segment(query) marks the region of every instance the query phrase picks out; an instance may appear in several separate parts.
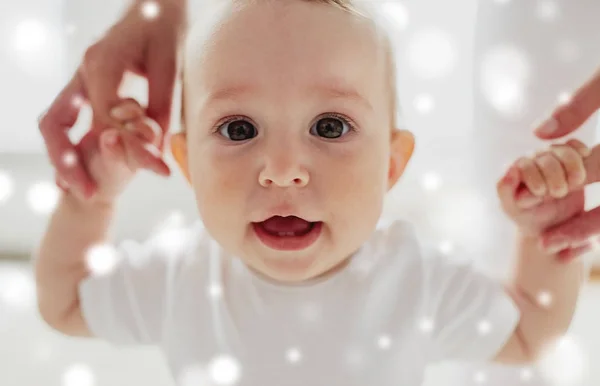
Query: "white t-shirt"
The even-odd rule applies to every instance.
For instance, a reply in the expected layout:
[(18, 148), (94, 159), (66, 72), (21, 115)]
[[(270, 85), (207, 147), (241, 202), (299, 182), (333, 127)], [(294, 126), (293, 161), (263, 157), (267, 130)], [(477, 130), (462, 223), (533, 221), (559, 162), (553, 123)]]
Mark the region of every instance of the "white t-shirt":
[(445, 359), (483, 361), (492, 359), (512, 334), (519, 320), (519, 312), (501, 284), (475, 271), (470, 266), (453, 264), (422, 249), (409, 224), (397, 222), (383, 229), (378, 229), (344, 269), (325, 279), (294, 286), (277, 284), (253, 273), (240, 260), (226, 254), (199, 224), (188, 231), (176, 247), (166, 245), (156, 236), (143, 245), (124, 244), (120, 251), (122, 259), (114, 271), (104, 275), (91, 276), (80, 284), (80, 298), (83, 315), (94, 335), (118, 345), (141, 344), (157, 345), (164, 351), (174, 377), (179, 385), (202, 384), (198, 377), (205, 376), (214, 381), (206, 385), (233, 384), (241, 386), (396, 385), (418, 385), (422, 383), (426, 365)]

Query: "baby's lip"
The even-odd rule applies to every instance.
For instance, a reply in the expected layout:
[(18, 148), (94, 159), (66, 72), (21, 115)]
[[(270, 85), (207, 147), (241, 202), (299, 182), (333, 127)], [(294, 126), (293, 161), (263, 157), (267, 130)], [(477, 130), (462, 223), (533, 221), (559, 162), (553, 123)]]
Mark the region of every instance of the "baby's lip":
[(316, 223), (321, 221), (317, 221), (304, 217), (294, 214), (271, 214), (273, 215), (268, 215), (265, 217), (257, 221), (253, 221), (253, 223), (261, 223), (266, 221), (274, 217), (296, 217), (305, 221), (309, 223)]
[(264, 214), (254, 219), (253, 223), (261, 223), (266, 221), (274, 217), (296, 217), (310, 223), (321, 222), (312, 216), (305, 216), (301, 215), (296, 212), (288, 211), (271, 211)]

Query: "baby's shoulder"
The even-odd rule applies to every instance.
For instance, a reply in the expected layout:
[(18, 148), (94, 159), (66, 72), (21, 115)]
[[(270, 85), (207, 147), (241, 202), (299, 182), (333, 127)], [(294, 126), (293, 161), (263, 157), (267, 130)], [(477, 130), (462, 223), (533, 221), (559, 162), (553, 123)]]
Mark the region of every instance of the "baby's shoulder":
[(396, 256), (401, 255), (407, 258), (415, 257), (420, 258), (422, 251), (422, 246), (417, 235), (416, 229), (410, 222), (403, 220), (396, 220), (392, 221), (381, 221), (378, 225), (376, 230), (363, 246), (362, 250), (370, 254), (390, 256), (392, 255)]

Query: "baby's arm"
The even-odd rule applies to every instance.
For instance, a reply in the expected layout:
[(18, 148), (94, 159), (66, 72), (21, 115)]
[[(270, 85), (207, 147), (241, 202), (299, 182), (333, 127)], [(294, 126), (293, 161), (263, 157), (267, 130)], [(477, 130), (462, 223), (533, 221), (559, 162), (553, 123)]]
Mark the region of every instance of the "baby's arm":
[(38, 305), (42, 317), (50, 326), (68, 335), (81, 336), (92, 336), (83, 318), (79, 306), (78, 291), (80, 282), (88, 276), (87, 254), (90, 248), (107, 243), (109, 230), (115, 209), (115, 201), (132, 178), (136, 169), (135, 157), (127, 153), (132, 147), (127, 146), (128, 141), (140, 140), (140, 134), (147, 136), (154, 130), (145, 123), (130, 119), (143, 115), (143, 111), (139, 105), (128, 102), (124, 122), (135, 122), (135, 133), (112, 130), (105, 131), (99, 141), (101, 149), (84, 151), (83, 160), (99, 186), (99, 192), (93, 200), (84, 200), (69, 192), (63, 194), (55, 211), (52, 216), (36, 256), (35, 272), (38, 291)]
[(40, 314), (49, 325), (58, 330), (69, 335), (80, 336), (92, 336), (82, 318), (78, 302), (78, 288), (80, 281), (87, 277), (88, 273), (86, 258), (87, 251), (95, 245), (104, 243), (108, 238), (109, 227), (113, 217), (114, 205), (107, 203), (85, 203), (75, 197), (68, 193), (62, 196), (56, 210), (52, 216), (47, 230), (38, 251), (35, 269), (36, 281), (38, 292), (38, 302)]
[(508, 290), (521, 311), (521, 319), (513, 336), (496, 358), (499, 362), (519, 363), (532, 361), (539, 357), (544, 349), (567, 331), (573, 317), (580, 289), (584, 281), (582, 259), (575, 259), (568, 263), (563, 262), (563, 258), (574, 252), (581, 252), (585, 245), (565, 245), (558, 249), (546, 250), (541, 246), (540, 233), (549, 227), (565, 222), (584, 211), (584, 199), (583, 186), (586, 178), (583, 157), (590, 153), (582, 143), (573, 140), (562, 146), (553, 146), (552, 150), (537, 156), (535, 160), (522, 159), (510, 169), (498, 185), (498, 190), (504, 209), (518, 226), (516, 270)]

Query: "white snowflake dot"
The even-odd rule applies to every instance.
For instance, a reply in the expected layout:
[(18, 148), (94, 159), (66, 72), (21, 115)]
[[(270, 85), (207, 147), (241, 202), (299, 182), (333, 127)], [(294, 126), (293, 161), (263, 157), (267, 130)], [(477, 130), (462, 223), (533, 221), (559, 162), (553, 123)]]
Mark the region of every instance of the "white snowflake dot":
[(182, 386), (203, 386), (210, 385), (208, 373), (204, 367), (197, 365), (188, 366), (181, 371), (178, 377), (178, 383)]
[(437, 173), (431, 172), (427, 172), (423, 177), (422, 183), (425, 190), (430, 191), (435, 191), (439, 189), (442, 183), (441, 178)]
[(561, 40), (557, 45), (556, 49), (556, 53), (561, 61), (568, 63), (572, 63), (576, 61), (580, 58), (581, 54), (581, 50), (577, 43), (573, 41), (569, 40)]
[(241, 370), (240, 365), (236, 359), (227, 355), (223, 355), (215, 358), (209, 363), (209, 376), (214, 383), (218, 385), (233, 385), (238, 382), (241, 374)]
[(539, 304), (544, 307), (549, 307), (551, 304), (553, 300), (552, 294), (550, 292), (546, 291), (541, 291), (543, 292), (540, 292), (537, 299)]
[(408, 45), (407, 50), (408, 59), (411, 70), (418, 76), (424, 79), (433, 79), (443, 77), (452, 71), (456, 64), (458, 56), (454, 43), (448, 33), (437, 28), (432, 27), (421, 30), (412, 38)]
[(481, 64), (481, 82), (482, 91), (489, 104), (499, 112), (505, 115), (512, 116), (518, 116), (523, 113), (526, 107), (526, 90), (530, 82), (532, 70), (531, 62), (525, 52), (521, 49), (511, 46), (500, 46), (492, 49), (486, 54)]
[(391, 338), (387, 335), (382, 335), (378, 338), (378, 342), (377, 343), (380, 349), (386, 350), (386, 349), (390, 348), (391, 344)]
[(428, 94), (420, 94), (415, 98), (414, 105), (416, 111), (421, 114), (428, 114), (433, 110), (435, 106), (435, 102), (432, 96)]
[(478, 331), (481, 335), (485, 335), (489, 334), (492, 328), (491, 324), (490, 322), (486, 320), (483, 320), (479, 322), (477, 326)]
[(0, 204), (6, 202), (13, 195), (14, 189), (14, 185), (12, 177), (6, 172), (0, 170)]
[(77, 155), (74, 151), (68, 151), (63, 154), (62, 161), (64, 165), (68, 167), (72, 167), (76, 165), (78, 160)]
[(154, 1), (145, 1), (143, 5), (142, 6), (141, 10), (143, 17), (147, 19), (147, 20), (151, 20), (154, 19), (158, 17), (160, 13), (160, 6)]
[(218, 298), (222, 296), (222, 287), (218, 284), (214, 283), (209, 286), (209, 290), (208, 290), (210, 297), (214, 298)]
[(67, 369), (63, 375), (62, 386), (93, 386), (95, 383), (95, 378), (91, 369), (89, 366), (81, 364), (74, 364)]
[(474, 382), (478, 384), (482, 384), (486, 382), (487, 381), (487, 377), (485, 373), (483, 371), (479, 371), (475, 373), (473, 378)]
[(428, 318), (425, 318), (420, 321), (419, 326), (420, 331), (427, 333), (431, 332), (433, 330), (434, 326), (433, 320)]
[(566, 336), (559, 339), (553, 344), (549, 346), (546, 351), (542, 354), (537, 367), (539, 371), (539, 375), (554, 385), (563, 386), (581, 384), (589, 371), (589, 354), (585, 353), (579, 343), (571, 337)]
[(564, 105), (570, 103), (572, 96), (570, 93), (566, 92), (563, 92), (559, 94), (558, 99), (559, 104)]
[(291, 348), (286, 351), (286, 356), (287, 360), (291, 363), (297, 363), (303, 358), (299, 349), (294, 347), (295, 348)]
[(77, 108), (81, 108), (84, 104), (85, 102), (83, 97), (79, 95), (75, 95), (72, 99), (71, 102), (73, 106)]
[(525, 368), (521, 370), (520, 375), (521, 380), (526, 381), (530, 381), (533, 377), (533, 370), (529, 368)]
[(87, 266), (93, 276), (101, 276), (109, 274), (114, 271), (118, 263), (118, 253), (116, 249), (109, 245), (97, 245), (90, 248), (87, 253), (86, 258)]
[(42, 182), (34, 184), (28, 191), (27, 198), (28, 202), (31, 208), (35, 213), (45, 215), (43, 214), (48, 214), (53, 211), (57, 204), (60, 194), (55, 184), (47, 182)]
[(390, 15), (393, 20), (400, 29), (404, 29), (408, 27), (409, 21), (409, 16), (408, 11), (404, 5), (400, 2), (396, 1), (390, 1), (382, 4), (382, 8), (385, 14)]
[(32, 277), (21, 272), (13, 273), (1, 283), (0, 290), (0, 299), (8, 306), (19, 309), (28, 308), (36, 302), (36, 288)]
[(31, 19), (29, 20), (24, 20), (18, 24), (13, 34), (13, 46), (18, 52), (25, 53), (32, 53), (40, 50), (47, 44), (49, 33), (47, 26), (38, 20)]
[(546, 22), (550, 22), (556, 20), (559, 15), (559, 9), (557, 4), (555, 1), (547, 0), (539, 1), (536, 8), (536, 14), (539, 19)]
[(446, 254), (451, 254), (454, 250), (455, 246), (454, 245), (451, 241), (444, 241), (440, 244), (439, 249), (441, 253), (448, 255)]
[(76, 28), (75, 24), (71, 23), (65, 27), (65, 33), (68, 35), (72, 35), (76, 32), (77, 28)]
[(156, 1), (151, 0), (147, 0), (142, 3), (140, 10), (143, 17), (148, 20), (152, 20), (159, 16), (160, 12), (161, 11), (160, 6)]

